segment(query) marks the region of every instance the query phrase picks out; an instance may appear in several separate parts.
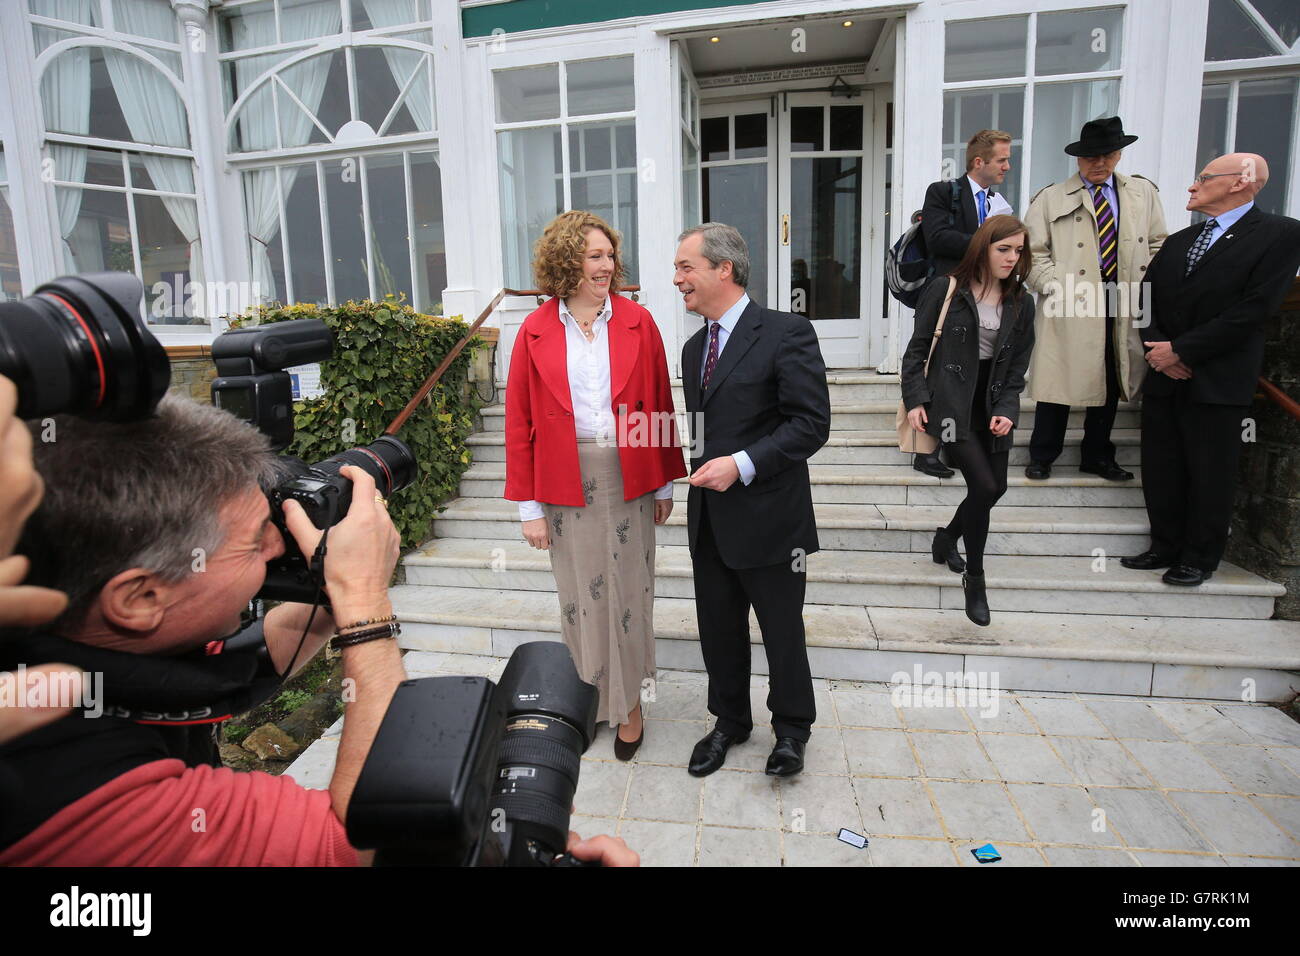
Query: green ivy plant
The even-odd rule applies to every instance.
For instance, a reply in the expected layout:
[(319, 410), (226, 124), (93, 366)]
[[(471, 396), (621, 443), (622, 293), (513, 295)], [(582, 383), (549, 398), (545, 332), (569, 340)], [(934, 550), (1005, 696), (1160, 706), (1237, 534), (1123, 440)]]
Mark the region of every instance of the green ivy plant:
[[(313, 463), (377, 439), (469, 328), (459, 316), (446, 318), (419, 313), (399, 298), (388, 294), (382, 301), (349, 301), (336, 307), (305, 304), (263, 306), (231, 320), (232, 327), (308, 318), (321, 319), (335, 336), (334, 358), (321, 363), (323, 397), (294, 404), (295, 439), (286, 452)], [(465, 441), (472, 430), (478, 403), (466, 384), (472, 351), (484, 343), (476, 336), (453, 362), (420, 408), (409, 418), (397, 436), (410, 446), (418, 462), (418, 474), (410, 486), (388, 498), (389, 512), (402, 537), (403, 547), (416, 547), (425, 540), (441, 503), (455, 496), (460, 478), (472, 460)]]

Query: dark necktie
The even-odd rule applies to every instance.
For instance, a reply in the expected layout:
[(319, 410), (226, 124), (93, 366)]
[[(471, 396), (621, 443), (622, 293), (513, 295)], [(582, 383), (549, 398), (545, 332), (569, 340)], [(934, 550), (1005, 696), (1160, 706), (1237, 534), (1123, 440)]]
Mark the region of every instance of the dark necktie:
[(1114, 212), (1104, 194), (1102, 184), (1094, 187), (1093, 197), (1098, 233), (1100, 270), (1103, 282), (1111, 282), (1117, 280), (1117, 233)]
[(713, 371), (716, 365), (719, 354), (719, 337), (720, 321), (710, 321), (710, 335), (709, 346), (702, 379), (702, 388), (707, 388)]
[(1213, 217), (1205, 222), (1201, 233), (1194, 242), (1187, 255), (1187, 265), (1185, 275), (1189, 275), (1195, 268), (1209, 247), (1212, 233), (1217, 226), (1217, 221)]

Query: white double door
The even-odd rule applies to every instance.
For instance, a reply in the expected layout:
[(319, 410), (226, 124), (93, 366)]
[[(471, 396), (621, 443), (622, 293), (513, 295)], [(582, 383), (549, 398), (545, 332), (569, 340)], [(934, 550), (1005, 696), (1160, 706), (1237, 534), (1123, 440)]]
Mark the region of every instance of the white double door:
[(704, 220), (734, 224), (748, 242), (751, 259), (750, 296), (770, 307), (807, 316), (813, 321), (828, 368), (865, 368), (871, 357), (868, 352), (872, 284), (880, 284), (880, 270), (871, 267), (870, 217), (873, 123), (871, 91), (849, 99), (819, 92), (781, 94), (756, 100), (700, 105), (701, 210)]

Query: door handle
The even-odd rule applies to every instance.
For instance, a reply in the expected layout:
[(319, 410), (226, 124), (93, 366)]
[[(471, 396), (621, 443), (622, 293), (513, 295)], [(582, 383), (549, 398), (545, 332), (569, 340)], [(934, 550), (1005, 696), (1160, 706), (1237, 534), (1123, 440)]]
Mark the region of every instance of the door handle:
[(788, 213), (782, 215), (782, 233), (781, 244), (788, 247), (790, 243), (790, 217)]

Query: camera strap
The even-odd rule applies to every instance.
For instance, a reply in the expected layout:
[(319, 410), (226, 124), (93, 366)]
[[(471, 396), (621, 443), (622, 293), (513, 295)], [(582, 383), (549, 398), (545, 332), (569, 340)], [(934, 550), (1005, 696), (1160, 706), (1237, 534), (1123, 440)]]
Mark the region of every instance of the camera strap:
[(281, 687), (282, 679), (271, 660), (259, 621), (225, 641), (214, 641), (198, 651), (178, 656), (141, 655), (89, 646), (55, 635), (35, 633), (15, 636), (0, 643), (0, 669), (11, 670), (52, 662), (71, 664), (85, 671), (81, 704), (83, 716), (112, 716), (142, 724), (181, 725), (218, 723), (252, 709), (271, 697)]

